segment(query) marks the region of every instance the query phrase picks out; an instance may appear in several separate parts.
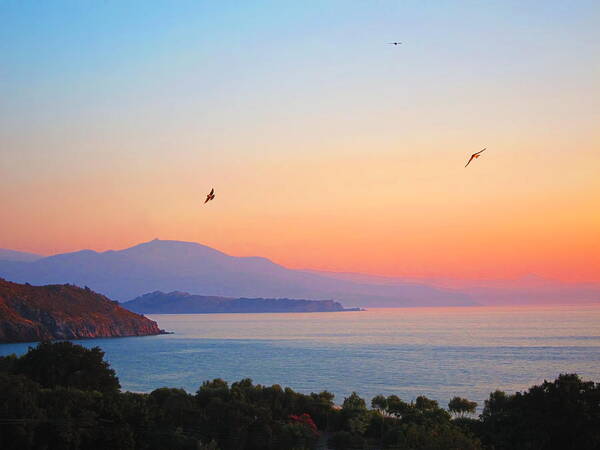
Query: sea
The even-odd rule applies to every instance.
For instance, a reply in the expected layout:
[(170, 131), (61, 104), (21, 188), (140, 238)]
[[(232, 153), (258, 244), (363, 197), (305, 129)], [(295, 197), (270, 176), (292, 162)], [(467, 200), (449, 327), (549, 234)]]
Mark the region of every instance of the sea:
[[(512, 393), (553, 378), (562, 373), (577, 373), (583, 378), (600, 382), (600, 305), (575, 306), (471, 307), (378, 309), (354, 312), (307, 313), (149, 315), (161, 328), (174, 333), (158, 336), (79, 340), (75, 342), (88, 347), (99, 346), (119, 377), (123, 390), (146, 392), (165, 386), (183, 388), (193, 394), (204, 380), (222, 378), (230, 383), (247, 377), (263, 385), (279, 384), (303, 393), (329, 391), (335, 394), (335, 402), (341, 404), (346, 396), (355, 391), (369, 402), (377, 394), (398, 396), (409, 402), (421, 394), (434, 399), (444, 406), (456, 395), (479, 402), (479, 412), (492, 391), (501, 390)], [(25, 353), (31, 344), (0, 344), (0, 355)]]

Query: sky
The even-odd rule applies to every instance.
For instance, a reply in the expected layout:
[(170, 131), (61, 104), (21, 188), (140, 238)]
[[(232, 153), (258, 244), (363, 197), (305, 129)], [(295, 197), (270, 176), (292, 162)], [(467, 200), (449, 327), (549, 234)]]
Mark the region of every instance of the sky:
[[(86, 248), (100, 251), (123, 248), (156, 238), (199, 242), (237, 256), (262, 255), (288, 267), (412, 277), (509, 278), (531, 274), (571, 281), (600, 281), (600, 3), (596, 1), (282, 1), (56, 1), (0, 0), (0, 247), (49, 255)], [(486, 147), (484, 154), (465, 169), (468, 155)], [(216, 200), (203, 206), (204, 196), (214, 186)]]

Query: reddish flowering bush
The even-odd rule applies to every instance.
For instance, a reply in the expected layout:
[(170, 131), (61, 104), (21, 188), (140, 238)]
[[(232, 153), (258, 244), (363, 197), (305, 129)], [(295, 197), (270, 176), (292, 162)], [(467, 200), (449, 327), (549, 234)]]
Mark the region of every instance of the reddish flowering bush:
[(308, 413), (304, 413), (300, 415), (290, 415), (289, 418), (293, 423), (297, 423), (302, 424), (308, 427), (315, 435), (319, 435), (318, 429), (316, 425), (311, 417)]

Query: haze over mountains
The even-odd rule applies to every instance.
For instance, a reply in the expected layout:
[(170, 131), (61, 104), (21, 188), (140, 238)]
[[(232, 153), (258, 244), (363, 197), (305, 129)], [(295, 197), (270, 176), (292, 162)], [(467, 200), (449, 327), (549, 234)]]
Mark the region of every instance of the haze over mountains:
[(600, 283), (589, 282), (585, 283), (570, 283), (546, 278), (533, 274), (526, 275), (512, 279), (481, 279), (477, 280), (444, 278), (400, 278), (377, 276), (353, 273), (342, 273), (320, 272), (314, 271), (313, 273), (324, 274), (342, 280), (380, 284), (391, 286), (409, 282), (418, 283), (442, 289), (451, 289), (455, 291), (465, 293), (482, 305), (523, 305), (548, 304), (600, 303)]
[(122, 250), (101, 252), (86, 250), (47, 257), (10, 251), (0, 251), (0, 276), (12, 281), (36, 284), (69, 283), (85, 286), (119, 301), (126, 301), (153, 291), (183, 291), (198, 295), (228, 297), (296, 298), (314, 300), (331, 299), (342, 302), (345, 307), (463, 306), (478, 304), (523, 304), (548, 303), (600, 302), (600, 285), (591, 283), (570, 284), (531, 276), (515, 280), (473, 281), (445, 279), (413, 280), (365, 275), (306, 271), (288, 269), (265, 258), (257, 257), (234, 257), (198, 243), (163, 240), (154, 240)]
[(0, 261), (0, 276), (12, 281), (36, 284), (69, 283), (85, 286), (119, 301), (125, 301), (152, 291), (181, 291), (210, 296), (232, 297), (297, 298), (317, 300), (332, 299), (343, 302), (345, 307), (446, 306), (473, 305), (474, 301), (467, 295), (448, 289), (441, 289), (414, 283), (405, 283), (391, 286), (337, 279), (330, 276), (288, 269), (261, 257), (233, 257), (201, 244), (176, 241), (154, 240), (122, 250), (101, 252), (86, 250), (47, 257), (32, 262), (12, 261)]
[(10, 261), (31, 262), (43, 258), (43, 256), (31, 253), (11, 250), (5, 249), (0, 249), (0, 261)]

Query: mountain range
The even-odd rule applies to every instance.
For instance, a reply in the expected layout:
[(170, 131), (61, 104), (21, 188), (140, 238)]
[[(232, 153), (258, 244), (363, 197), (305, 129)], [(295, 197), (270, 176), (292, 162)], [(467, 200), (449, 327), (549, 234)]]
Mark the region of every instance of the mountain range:
[(196, 243), (155, 239), (123, 250), (100, 252), (85, 250), (46, 257), (32, 261), (0, 261), (0, 276), (12, 281), (35, 284), (69, 283), (90, 288), (118, 301), (126, 301), (146, 293), (156, 291), (182, 291), (209, 296), (231, 297), (298, 298), (315, 300), (332, 299), (342, 302), (348, 307), (464, 306), (477, 304), (470, 296), (455, 290), (438, 288), (417, 283), (399, 283), (391, 285), (340, 279), (328, 275), (289, 269), (261, 257), (235, 257), (206, 246)]
[(0, 249), (0, 261), (10, 261), (31, 262), (43, 258), (43, 256), (37, 254), (25, 252), (11, 250), (5, 249)]
[(437, 277), (433, 278), (398, 278), (349, 273), (313, 272), (327, 275), (341, 280), (371, 283), (390, 286), (396, 286), (407, 282), (420, 283), (442, 289), (449, 289), (466, 294), (482, 305), (512, 305), (577, 304), (600, 303), (600, 283), (594, 282), (566, 282), (547, 278), (533, 274), (529, 274), (509, 279), (461, 279)]
[(183, 291), (206, 296), (268, 298), (297, 298), (313, 300), (332, 299), (342, 302), (346, 307), (385, 307), (490, 305), (600, 302), (600, 283), (567, 283), (531, 275), (511, 280), (412, 279), (383, 277), (360, 274), (320, 272), (288, 269), (263, 257), (235, 257), (198, 243), (155, 239), (123, 250), (99, 252), (87, 250), (44, 257), (28, 253), (0, 250), (0, 277), (17, 282), (37, 284), (68, 283), (89, 287), (113, 299), (124, 301), (155, 291)]

